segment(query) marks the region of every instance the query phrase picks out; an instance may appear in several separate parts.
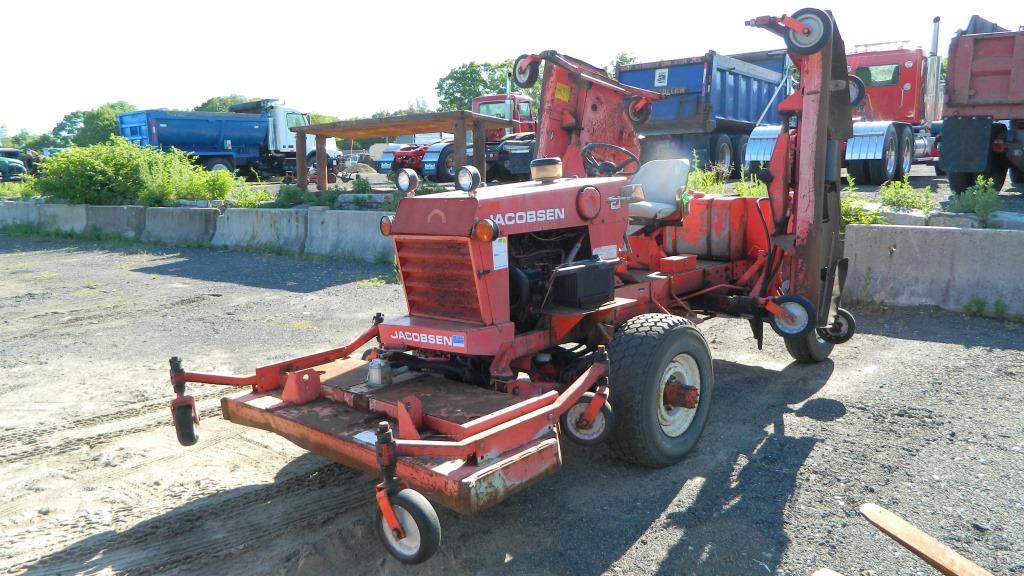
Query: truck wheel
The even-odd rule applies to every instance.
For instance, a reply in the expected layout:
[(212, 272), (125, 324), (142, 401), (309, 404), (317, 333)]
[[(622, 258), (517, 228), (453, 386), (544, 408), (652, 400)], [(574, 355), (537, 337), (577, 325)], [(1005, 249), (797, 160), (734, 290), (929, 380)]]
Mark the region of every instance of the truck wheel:
[(724, 134), (719, 134), (712, 137), (712, 156), (711, 160), (713, 164), (721, 165), (728, 168), (730, 175), (733, 169), (733, 149), (732, 142), (728, 135)]
[(1024, 184), (1024, 171), (1014, 166), (1009, 167), (1009, 172), (1011, 183), (1018, 187)]
[(867, 161), (863, 160), (852, 160), (848, 162), (847, 169), (848, 173), (853, 179), (855, 184), (869, 184), (870, 177), (867, 166)]
[[(615, 408), (617, 421), (609, 440), (610, 449), (621, 459), (645, 466), (659, 468), (677, 463), (693, 448), (699, 438), (707, 420), (714, 382), (713, 367), (709, 348), (704, 338), (694, 325), (683, 318), (662, 314), (643, 314), (630, 319), (618, 328), (609, 346), (611, 365), (609, 400)], [(696, 405), (692, 408), (667, 405), (665, 401), (665, 387), (671, 382), (696, 389)]]
[(742, 134), (733, 137), (732, 142), (735, 155), (734, 166), (732, 176), (734, 178), (739, 178), (743, 176), (742, 171), (744, 164), (746, 149), (749, 138), (746, 134)]
[(232, 173), (234, 170), (233, 162), (227, 158), (212, 158), (204, 161), (204, 166), (211, 171), (217, 171), (224, 170)]
[(784, 340), (787, 351), (798, 363), (818, 363), (827, 359), (834, 348), (834, 344), (826, 341), (819, 335), (817, 330), (812, 330), (801, 337), (787, 338)]
[(812, 8), (805, 8), (797, 11), (791, 17), (800, 22), (810, 29), (808, 34), (802, 34), (789, 30), (784, 38), (788, 49), (798, 54), (809, 55), (819, 52), (832, 40), (833, 23), (828, 14), (821, 10)]
[(436, 169), (437, 173), (436, 178), (438, 182), (450, 182), (454, 181), (455, 176), (457, 169), (454, 165), (454, 149), (450, 148), (446, 148), (441, 154), (438, 160)]
[(909, 127), (905, 127), (899, 130), (899, 146), (898, 150), (899, 154), (899, 162), (897, 166), (897, 171), (893, 178), (900, 179), (909, 174), (913, 163), (914, 153), (914, 143), (912, 131)]
[(516, 59), (513, 66), (513, 79), (516, 85), (522, 88), (530, 88), (535, 84), (539, 76), (539, 62), (534, 62), (528, 65), (525, 71), (520, 71), (520, 63), (529, 56), (524, 54)]
[(888, 181), (894, 180), (897, 176), (898, 159), (899, 147), (895, 127), (890, 125), (887, 129), (883, 139), (882, 158), (866, 161), (868, 169), (870, 175), (869, 182), (875, 185), (880, 185)]
[(976, 178), (976, 174), (971, 172), (951, 172), (947, 174), (950, 187), (954, 193), (959, 194), (963, 192), (975, 182)]

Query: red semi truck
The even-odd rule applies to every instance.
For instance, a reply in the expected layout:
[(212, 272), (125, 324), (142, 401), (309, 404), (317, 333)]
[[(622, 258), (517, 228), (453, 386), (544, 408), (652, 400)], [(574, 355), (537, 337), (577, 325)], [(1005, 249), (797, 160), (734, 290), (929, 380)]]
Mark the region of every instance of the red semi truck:
[(1002, 190), (1008, 171), (1015, 186), (1024, 185), (1024, 30), (1012, 32), (974, 15), (965, 30), (958, 31), (950, 44), (945, 95), (941, 166), (948, 174), (951, 188), (958, 193), (970, 186), (979, 175), (993, 179), (996, 190)]

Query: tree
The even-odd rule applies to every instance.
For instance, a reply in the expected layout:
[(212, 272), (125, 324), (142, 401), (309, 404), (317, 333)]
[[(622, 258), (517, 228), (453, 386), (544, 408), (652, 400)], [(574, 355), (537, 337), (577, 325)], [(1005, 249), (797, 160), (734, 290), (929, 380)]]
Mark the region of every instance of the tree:
[(310, 124), (318, 124), (331, 123), (336, 122), (340, 120), (339, 118), (334, 116), (315, 112), (309, 112)]
[(212, 97), (193, 109), (193, 111), (200, 112), (228, 112), (230, 106), (241, 103), (250, 101), (251, 99), (238, 94), (232, 94), (225, 96)]
[(51, 130), (51, 134), (61, 142), (61, 146), (66, 146), (70, 145), (81, 126), (85, 112), (80, 110), (66, 114), (60, 122)]
[(406, 108), (392, 111), (379, 111), (371, 115), (371, 118), (377, 119), (414, 114), (429, 113), (431, 111), (424, 98), (417, 98), (415, 102), (409, 104)]
[(511, 71), (512, 61), (507, 60), (496, 64), (469, 62), (452, 70), (438, 81), (436, 90), (440, 103), (440, 109), (444, 111), (467, 110), (471, 109), (472, 99), (480, 95), (501, 93), (505, 91), (507, 74)]
[(113, 135), (120, 133), (118, 115), (122, 113), (134, 111), (136, 107), (124, 101), (105, 104), (93, 110), (83, 113), (81, 126), (73, 137), (74, 145), (85, 146), (105, 142)]
[(617, 66), (622, 65), (635, 63), (637, 60), (637, 55), (623, 52), (619, 52), (606, 69), (610, 78), (615, 79)]

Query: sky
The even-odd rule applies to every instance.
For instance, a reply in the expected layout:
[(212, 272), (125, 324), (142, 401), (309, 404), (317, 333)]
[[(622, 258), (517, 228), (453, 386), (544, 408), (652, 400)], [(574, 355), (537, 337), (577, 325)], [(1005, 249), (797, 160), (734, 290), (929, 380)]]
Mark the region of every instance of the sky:
[[(551, 49), (603, 66), (621, 52), (637, 55), (640, 62), (696, 56), (712, 50), (727, 54), (784, 47), (782, 39), (764, 30), (744, 27), (745, 20), (761, 15), (792, 13), (808, 4), (765, 0), (721, 0), (717, 2), (629, 2), (596, 0), (515, 3), (458, 1), (408, 2), (329, 1), (275, 2), (221, 0), (158, 2), (153, 1), (51, 0), (44, 2), (4, 2), (0, 41), (6, 53), (5, 73), (0, 79), (0, 124), (12, 135), (25, 128), (34, 133), (49, 131), (67, 113), (123, 99), (139, 108), (191, 108), (211, 97), (234, 93), (283, 100), (291, 107), (347, 118), (407, 107), (421, 97), (436, 107), (435, 84), (450, 70), (469, 61), (494, 62)], [(965, 27), (971, 14), (978, 14), (1011, 30), (1024, 23), (1024, 3), (995, 0), (920, 2), (846, 1), (814, 4), (832, 11), (847, 46), (901, 40), (928, 50), (933, 16), (942, 17), (939, 53), (945, 54), (955, 30)], [(715, 13), (704, 7), (722, 7)]]

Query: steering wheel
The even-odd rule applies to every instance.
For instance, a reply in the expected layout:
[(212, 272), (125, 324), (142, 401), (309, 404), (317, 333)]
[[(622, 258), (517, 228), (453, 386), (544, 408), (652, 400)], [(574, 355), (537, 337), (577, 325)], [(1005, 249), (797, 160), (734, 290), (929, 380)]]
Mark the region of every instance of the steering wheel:
[[(640, 160), (634, 153), (627, 149), (613, 144), (595, 142), (586, 145), (581, 149), (581, 154), (586, 171), (588, 175), (608, 176), (617, 175), (630, 176), (636, 174), (640, 167)], [(618, 164), (608, 161), (600, 161), (595, 158), (594, 151), (601, 148), (609, 149), (628, 157), (624, 161)], [(622, 171), (632, 163), (636, 167), (631, 171)]]

